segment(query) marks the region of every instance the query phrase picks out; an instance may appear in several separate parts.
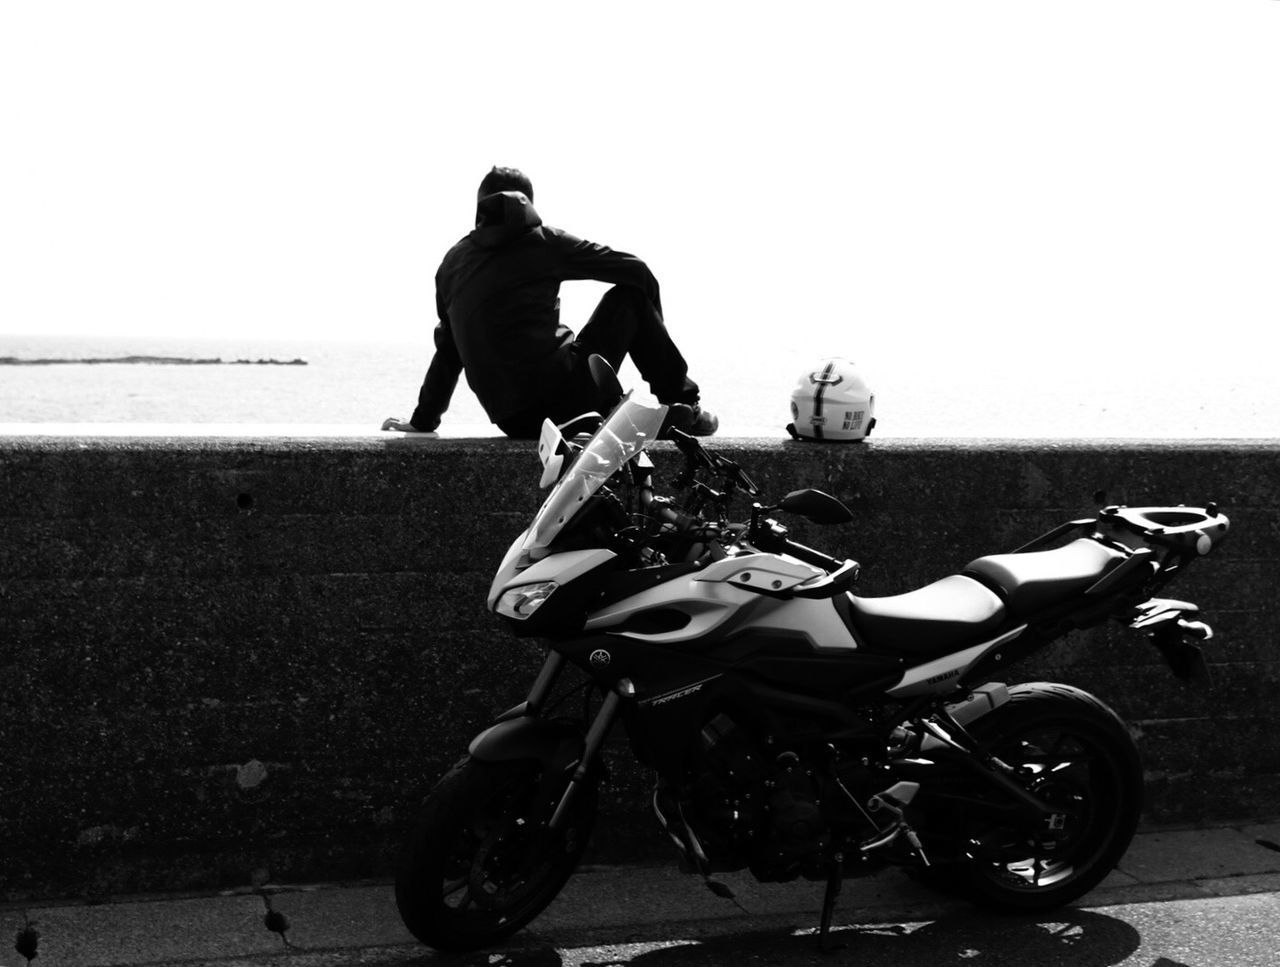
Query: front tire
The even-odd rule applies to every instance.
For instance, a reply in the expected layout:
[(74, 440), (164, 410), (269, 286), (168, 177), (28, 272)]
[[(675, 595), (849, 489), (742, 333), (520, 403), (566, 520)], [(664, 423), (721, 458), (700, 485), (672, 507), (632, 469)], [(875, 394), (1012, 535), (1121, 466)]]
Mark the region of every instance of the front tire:
[(1136, 829), (1143, 801), (1143, 773), (1136, 746), (1122, 720), (1103, 702), (1082, 690), (1055, 683), (1033, 683), (1010, 687), (1011, 700), (975, 723), (970, 731), (982, 744), (1020, 773), (1024, 783), (1042, 799), (1063, 809), (1049, 816), (1039, 814), (1016, 824), (977, 820), (967, 829), (972, 858), (957, 869), (956, 886), (981, 907), (1010, 912), (1046, 911), (1067, 904), (1093, 889), (1111, 872), (1128, 848)]
[(537, 761), (483, 762), (467, 757), (459, 761), (439, 782), (428, 797), (403, 854), (396, 881), (396, 903), (404, 924), (417, 939), (441, 951), (468, 951), (488, 947), (509, 937), (539, 914), (559, 892), (575, 868), (588, 839), (596, 810), (596, 790), (591, 783), (578, 790), (562, 828), (554, 834), (545, 827), (563, 789), (563, 783), (543, 784), (543, 769)]

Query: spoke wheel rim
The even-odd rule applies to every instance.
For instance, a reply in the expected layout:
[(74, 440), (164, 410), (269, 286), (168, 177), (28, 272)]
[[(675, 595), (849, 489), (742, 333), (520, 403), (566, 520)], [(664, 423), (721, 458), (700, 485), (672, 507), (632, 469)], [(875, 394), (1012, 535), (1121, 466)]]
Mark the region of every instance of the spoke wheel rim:
[(1009, 739), (997, 753), (1022, 774), (1032, 792), (1062, 810), (1041, 818), (1035, 827), (999, 830), (1008, 841), (999, 848), (1000, 858), (985, 862), (982, 869), (1006, 888), (1019, 892), (1035, 893), (1060, 887), (1086, 872), (1115, 835), (1116, 825), (1108, 821), (1103, 811), (1108, 797), (1114, 795), (1121, 781), (1115, 763), (1096, 737), (1066, 725), (1035, 727)]
[(459, 822), (454, 834), (455, 845), (444, 858), (437, 899), (444, 908), (465, 921), (502, 925), (522, 915), (530, 904), (539, 903), (540, 895), (557, 876), (557, 864), (575, 859), (580, 841), (579, 816), (571, 810), (566, 826), (556, 833), (549, 833), (539, 815), (550, 815), (550, 808), (538, 810), (539, 774), (535, 770), (511, 781), (486, 802), (483, 809)]

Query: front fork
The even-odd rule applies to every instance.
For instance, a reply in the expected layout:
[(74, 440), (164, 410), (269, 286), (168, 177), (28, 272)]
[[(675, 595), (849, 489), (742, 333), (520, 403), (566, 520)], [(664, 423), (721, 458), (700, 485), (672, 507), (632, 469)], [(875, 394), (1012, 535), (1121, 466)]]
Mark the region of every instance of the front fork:
[[(605, 740), (617, 717), (622, 698), (616, 691), (611, 690), (605, 693), (602, 703), (588, 728), (580, 757), (565, 768), (573, 770), (548, 824), (549, 829), (558, 830), (563, 824), (571, 806), (595, 764)], [(524, 718), (536, 718), (540, 716), (555, 682), (563, 668), (565, 661), (564, 654), (550, 649), (525, 701), (499, 716), (498, 721), (503, 722)]]
[(559, 829), (574, 799), (580, 790), (597, 758), (609, 731), (617, 717), (622, 698), (616, 691), (609, 691), (605, 695), (601, 705), (587, 732), (582, 755), (556, 808), (549, 823), (549, 828), (553, 830)]
[(497, 721), (502, 722), (526, 716), (539, 716), (556, 680), (564, 665), (565, 659), (564, 655), (554, 650), (549, 650), (546, 658), (531, 688), (525, 701), (509, 709), (498, 717)]

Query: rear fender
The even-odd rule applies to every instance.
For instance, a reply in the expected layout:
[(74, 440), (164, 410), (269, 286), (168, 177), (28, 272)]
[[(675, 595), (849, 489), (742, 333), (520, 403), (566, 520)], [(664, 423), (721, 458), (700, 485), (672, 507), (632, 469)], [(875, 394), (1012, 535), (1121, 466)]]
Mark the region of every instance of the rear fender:
[(1185, 616), (1198, 613), (1199, 609), (1194, 603), (1173, 599), (1153, 598), (1134, 608), (1128, 616), (1131, 628), (1141, 630), (1171, 619), (1178, 619)]
[(1212, 681), (1199, 644), (1213, 637), (1213, 631), (1207, 623), (1192, 618), (1199, 610), (1196, 605), (1185, 601), (1155, 598), (1136, 608), (1130, 616), (1129, 627), (1145, 633), (1159, 651), (1174, 675), (1182, 681), (1207, 684)]

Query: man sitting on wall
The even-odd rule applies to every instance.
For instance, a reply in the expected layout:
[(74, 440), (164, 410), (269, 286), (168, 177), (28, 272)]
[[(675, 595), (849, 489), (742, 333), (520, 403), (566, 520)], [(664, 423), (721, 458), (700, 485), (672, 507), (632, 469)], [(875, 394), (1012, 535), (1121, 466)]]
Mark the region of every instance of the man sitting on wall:
[[(532, 203), (532, 181), (516, 168), (494, 167), (480, 183), (475, 229), (448, 251), (436, 275), (437, 325), (434, 332), (435, 349), (410, 420), (388, 419), (382, 429), (429, 433), (439, 426), (461, 371), (492, 422), (511, 438), (536, 438), (545, 417), (559, 424), (601, 405), (587, 366), (588, 357), (597, 353), (617, 369), (628, 354), (660, 403), (687, 405), (673, 408), (668, 420), (686, 432), (707, 437), (718, 429), (718, 418), (699, 406), (699, 389), (664, 324), (657, 280), (642, 260), (543, 224)], [(613, 283), (577, 336), (559, 321), (559, 288), (562, 281), (586, 279)]]

